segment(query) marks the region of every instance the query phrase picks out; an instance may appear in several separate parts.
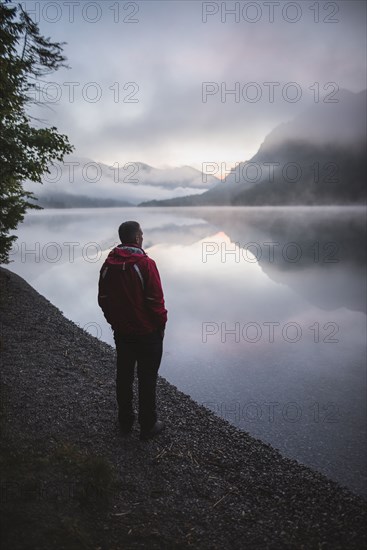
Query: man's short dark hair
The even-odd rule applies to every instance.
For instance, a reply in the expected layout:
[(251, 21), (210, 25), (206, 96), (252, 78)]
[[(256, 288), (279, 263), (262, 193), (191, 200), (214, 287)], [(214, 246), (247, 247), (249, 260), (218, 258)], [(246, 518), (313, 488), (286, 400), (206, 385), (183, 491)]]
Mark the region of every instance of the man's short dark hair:
[(140, 229), (140, 225), (138, 222), (134, 221), (126, 221), (121, 224), (118, 231), (121, 243), (131, 243), (135, 242), (137, 236)]

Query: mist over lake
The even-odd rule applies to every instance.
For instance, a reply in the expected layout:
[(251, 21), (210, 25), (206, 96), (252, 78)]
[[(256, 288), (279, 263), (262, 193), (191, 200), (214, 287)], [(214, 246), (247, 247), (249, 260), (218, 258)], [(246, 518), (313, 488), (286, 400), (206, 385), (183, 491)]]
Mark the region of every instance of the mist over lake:
[(139, 220), (144, 232), (144, 249), (156, 262), (161, 276), (168, 313), (163, 359), (159, 373), (181, 390), (240, 428), (278, 448), (283, 454), (319, 470), (357, 492), (366, 495), (366, 440), (365, 429), (366, 407), (366, 380), (365, 209), (360, 207), (263, 207), (137, 208), (114, 208), (50, 210), (29, 213), (17, 231), (18, 239), (13, 247), (9, 268), (23, 277), (68, 317), (102, 340), (113, 345), (112, 332), (96, 302), (99, 270), (110, 249), (118, 243), (117, 227), (129, 218)]

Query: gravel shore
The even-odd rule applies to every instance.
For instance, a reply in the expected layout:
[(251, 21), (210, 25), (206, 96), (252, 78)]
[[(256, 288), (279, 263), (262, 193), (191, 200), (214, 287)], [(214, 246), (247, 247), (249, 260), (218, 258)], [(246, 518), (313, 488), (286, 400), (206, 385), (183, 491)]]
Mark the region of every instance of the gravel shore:
[(102, 550), (195, 548), (200, 549), (361, 549), (366, 547), (367, 502), (322, 475), (292, 460), (285, 458), (270, 446), (240, 431), (195, 402), (160, 376), (157, 394), (159, 417), (166, 422), (166, 431), (150, 442), (140, 442), (138, 425), (129, 437), (120, 436), (116, 419), (115, 388), (115, 350), (79, 328), (21, 278), (6, 269), (0, 268), (1, 312), (1, 377), (0, 381), (2, 446), (1, 467), (1, 510), (2, 548), (6, 550), (97, 549)]

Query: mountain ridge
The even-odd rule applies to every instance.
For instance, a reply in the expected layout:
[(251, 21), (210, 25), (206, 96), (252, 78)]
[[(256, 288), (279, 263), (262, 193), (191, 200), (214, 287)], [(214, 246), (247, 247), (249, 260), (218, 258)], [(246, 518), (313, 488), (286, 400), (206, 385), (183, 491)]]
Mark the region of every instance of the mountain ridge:
[(187, 165), (178, 167), (166, 168), (156, 168), (141, 162), (130, 162), (123, 164), (115, 163), (111, 166), (82, 156), (70, 155), (64, 159), (64, 163), (55, 163), (50, 168), (50, 172), (43, 177), (43, 186), (33, 182), (25, 182), (25, 189), (34, 193), (35, 197), (34, 202), (42, 206), (56, 208), (82, 207), (135, 206), (144, 200), (148, 200), (157, 196), (162, 199), (191, 194), (199, 194), (209, 189), (217, 184), (219, 180), (213, 176), (209, 176), (205, 181), (201, 171)]
[(200, 195), (175, 198), (164, 201), (151, 201), (140, 206), (264, 205), (297, 204), (359, 204), (366, 200), (366, 191), (364, 183), (366, 176), (365, 150), (366, 146), (366, 90), (356, 93), (341, 89), (341, 96), (338, 105), (319, 102), (292, 119), (277, 126), (265, 137), (256, 154), (250, 160), (237, 164), (222, 182)]

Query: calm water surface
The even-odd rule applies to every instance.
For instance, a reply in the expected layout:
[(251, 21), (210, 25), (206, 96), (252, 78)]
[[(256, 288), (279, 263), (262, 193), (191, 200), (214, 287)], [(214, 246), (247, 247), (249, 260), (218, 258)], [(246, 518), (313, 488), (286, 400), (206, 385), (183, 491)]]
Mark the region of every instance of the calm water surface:
[(18, 231), (9, 268), (23, 277), (68, 317), (97, 337), (113, 345), (112, 334), (96, 302), (99, 270), (110, 248), (117, 244), (117, 228), (122, 221), (133, 219), (140, 221), (144, 231), (144, 249), (156, 261), (160, 271), (169, 313), (164, 353), (160, 374), (195, 399), (240, 428), (278, 448), (284, 455), (295, 458), (366, 496), (366, 353), (365, 210), (351, 207), (208, 208), (130, 208), (47, 210), (28, 214)]

